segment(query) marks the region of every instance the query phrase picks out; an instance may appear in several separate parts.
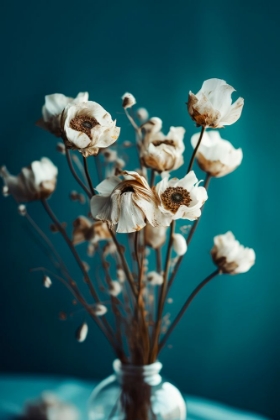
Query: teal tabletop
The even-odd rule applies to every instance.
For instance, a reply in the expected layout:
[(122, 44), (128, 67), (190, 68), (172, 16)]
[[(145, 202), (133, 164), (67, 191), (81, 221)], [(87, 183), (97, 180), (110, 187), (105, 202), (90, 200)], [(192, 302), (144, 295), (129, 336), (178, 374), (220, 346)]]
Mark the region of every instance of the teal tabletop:
[[(42, 392), (49, 391), (56, 394), (58, 398), (66, 402), (73, 404), (78, 408), (80, 415), (80, 420), (87, 420), (86, 410), (87, 408), (87, 401), (95, 385), (95, 382), (77, 380), (66, 378), (51, 377), (31, 376), (0, 376), (0, 420), (12, 420), (22, 414), (24, 406), (26, 402), (39, 397)], [(259, 415), (239, 410), (211, 401), (191, 396), (186, 397), (188, 409), (188, 420), (269, 420)]]

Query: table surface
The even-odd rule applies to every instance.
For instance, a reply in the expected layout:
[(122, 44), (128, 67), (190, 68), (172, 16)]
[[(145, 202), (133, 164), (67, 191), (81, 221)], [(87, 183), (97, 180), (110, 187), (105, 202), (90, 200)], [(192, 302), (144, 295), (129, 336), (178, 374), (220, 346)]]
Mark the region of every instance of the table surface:
[[(76, 380), (67, 378), (34, 376), (24, 376), (11, 375), (7, 376), (0, 376), (0, 420), (10, 420), (21, 414), (26, 401), (38, 398), (43, 391), (50, 391), (55, 393), (59, 399), (76, 405), (79, 410), (81, 415), (80, 420), (87, 420), (86, 411), (87, 401), (96, 383), (87, 381)], [(186, 397), (188, 407), (188, 420), (268, 420), (268, 419), (256, 414), (246, 412), (239, 410), (211, 401), (191, 396)]]

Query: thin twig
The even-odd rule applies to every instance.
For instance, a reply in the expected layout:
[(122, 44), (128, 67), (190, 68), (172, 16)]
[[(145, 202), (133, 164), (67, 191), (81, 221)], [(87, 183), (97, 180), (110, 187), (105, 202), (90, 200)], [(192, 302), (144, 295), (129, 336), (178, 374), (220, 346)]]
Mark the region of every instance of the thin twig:
[(193, 152), (189, 165), (187, 172), (188, 174), (191, 171), (196, 155), (197, 152), (203, 137), (203, 135), (205, 131), (205, 127), (202, 126), (200, 135), (196, 146)]
[(220, 269), (217, 269), (199, 284), (194, 290), (186, 301), (182, 308), (178, 314), (162, 340), (159, 346), (159, 352), (163, 347), (168, 339), (170, 335), (181, 319), (185, 312), (188, 308), (190, 304), (201, 289), (215, 277), (219, 274), (221, 274), (221, 273)]
[(92, 183), (91, 178), (89, 174), (87, 162), (87, 158), (83, 157), (83, 161), (86, 177), (93, 197), (95, 194), (95, 193)]
[(77, 182), (81, 187), (87, 195), (90, 199), (92, 195), (91, 193), (80, 178), (79, 177), (76, 172), (73, 166), (70, 152), (68, 148), (66, 146), (66, 156), (69, 167), (71, 172), (73, 176)]

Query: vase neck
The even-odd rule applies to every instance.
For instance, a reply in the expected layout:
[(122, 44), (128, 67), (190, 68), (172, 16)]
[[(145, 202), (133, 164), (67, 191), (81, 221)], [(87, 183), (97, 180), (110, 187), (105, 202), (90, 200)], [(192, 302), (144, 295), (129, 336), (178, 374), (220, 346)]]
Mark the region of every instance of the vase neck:
[(138, 365), (123, 364), (118, 359), (113, 362), (113, 368), (117, 378), (120, 383), (136, 382), (141, 383), (145, 383), (151, 386), (158, 385), (161, 381), (161, 375), (158, 373), (162, 370), (162, 365), (159, 361), (152, 364), (140, 366)]

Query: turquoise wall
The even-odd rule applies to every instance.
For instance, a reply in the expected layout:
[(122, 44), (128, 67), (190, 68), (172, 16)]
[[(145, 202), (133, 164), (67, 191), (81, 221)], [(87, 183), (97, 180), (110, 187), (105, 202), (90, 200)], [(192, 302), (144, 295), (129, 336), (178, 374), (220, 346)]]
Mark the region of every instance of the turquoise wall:
[[(256, 250), (257, 260), (255, 267), (247, 274), (233, 277), (222, 276), (211, 282), (196, 300), (170, 341), (173, 346), (162, 354), (166, 375), (181, 387), (183, 391), (264, 413), (275, 419), (279, 417), (279, 291), (279, 131), (279, 40), (279, 4), (238, 0), (233, 2), (147, 1), (94, 2), (86, 0), (77, 3), (73, 1), (23, 2), (12, 0), (5, 4), (1, 17), (1, 95), (1, 161), (14, 173), (32, 160), (47, 155), (60, 167), (59, 186), (51, 201), (59, 217), (69, 223), (78, 210), (78, 204), (68, 201), (68, 192), (76, 186), (62, 157), (55, 152), (55, 140), (47, 133), (40, 130), (34, 123), (38, 119), (45, 94), (59, 92), (74, 96), (79, 91), (88, 90), (92, 99), (98, 101), (115, 116), (122, 128), (122, 140), (133, 136), (120, 105), (120, 96), (126, 91), (133, 92), (140, 105), (149, 108), (150, 114), (163, 119), (165, 132), (172, 125), (186, 126), (186, 157), (192, 152), (188, 139), (196, 130), (186, 111), (185, 104), (189, 90), (196, 92), (204, 80), (213, 77), (223, 78), (237, 89), (237, 94), (245, 98), (245, 105), (241, 120), (223, 131), (223, 136), (244, 151), (243, 165), (235, 173), (211, 183), (208, 204), (172, 294), (174, 312), (195, 285), (214, 269), (209, 254), (213, 236), (231, 229), (240, 241)], [(29, 234), (25, 219), (18, 217), (14, 200), (0, 198), (1, 224), (1, 253), (0, 312), (1, 326), (0, 369), (6, 372), (52, 373), (102, 378), (110, 372), (113, 355), (100, 333), (91, 325), (88, 341), (81, 345), (73, 341), (73, 332), (84, 317), (80, 312), (65, 322), (57, 321), (60, 310), (72, 312), (72, 305), (63, 288), (55, 284), (51, 290), (42, 289), (39, 275), (29, 274), (29, 269), (38, 265), (49, 266), (47, 257)], [(47, 230), (49, 223), (39, 203), (30, 206), (30, 212)], [(54, 240), (72, 269), (77, 268), (57, 235)]]

